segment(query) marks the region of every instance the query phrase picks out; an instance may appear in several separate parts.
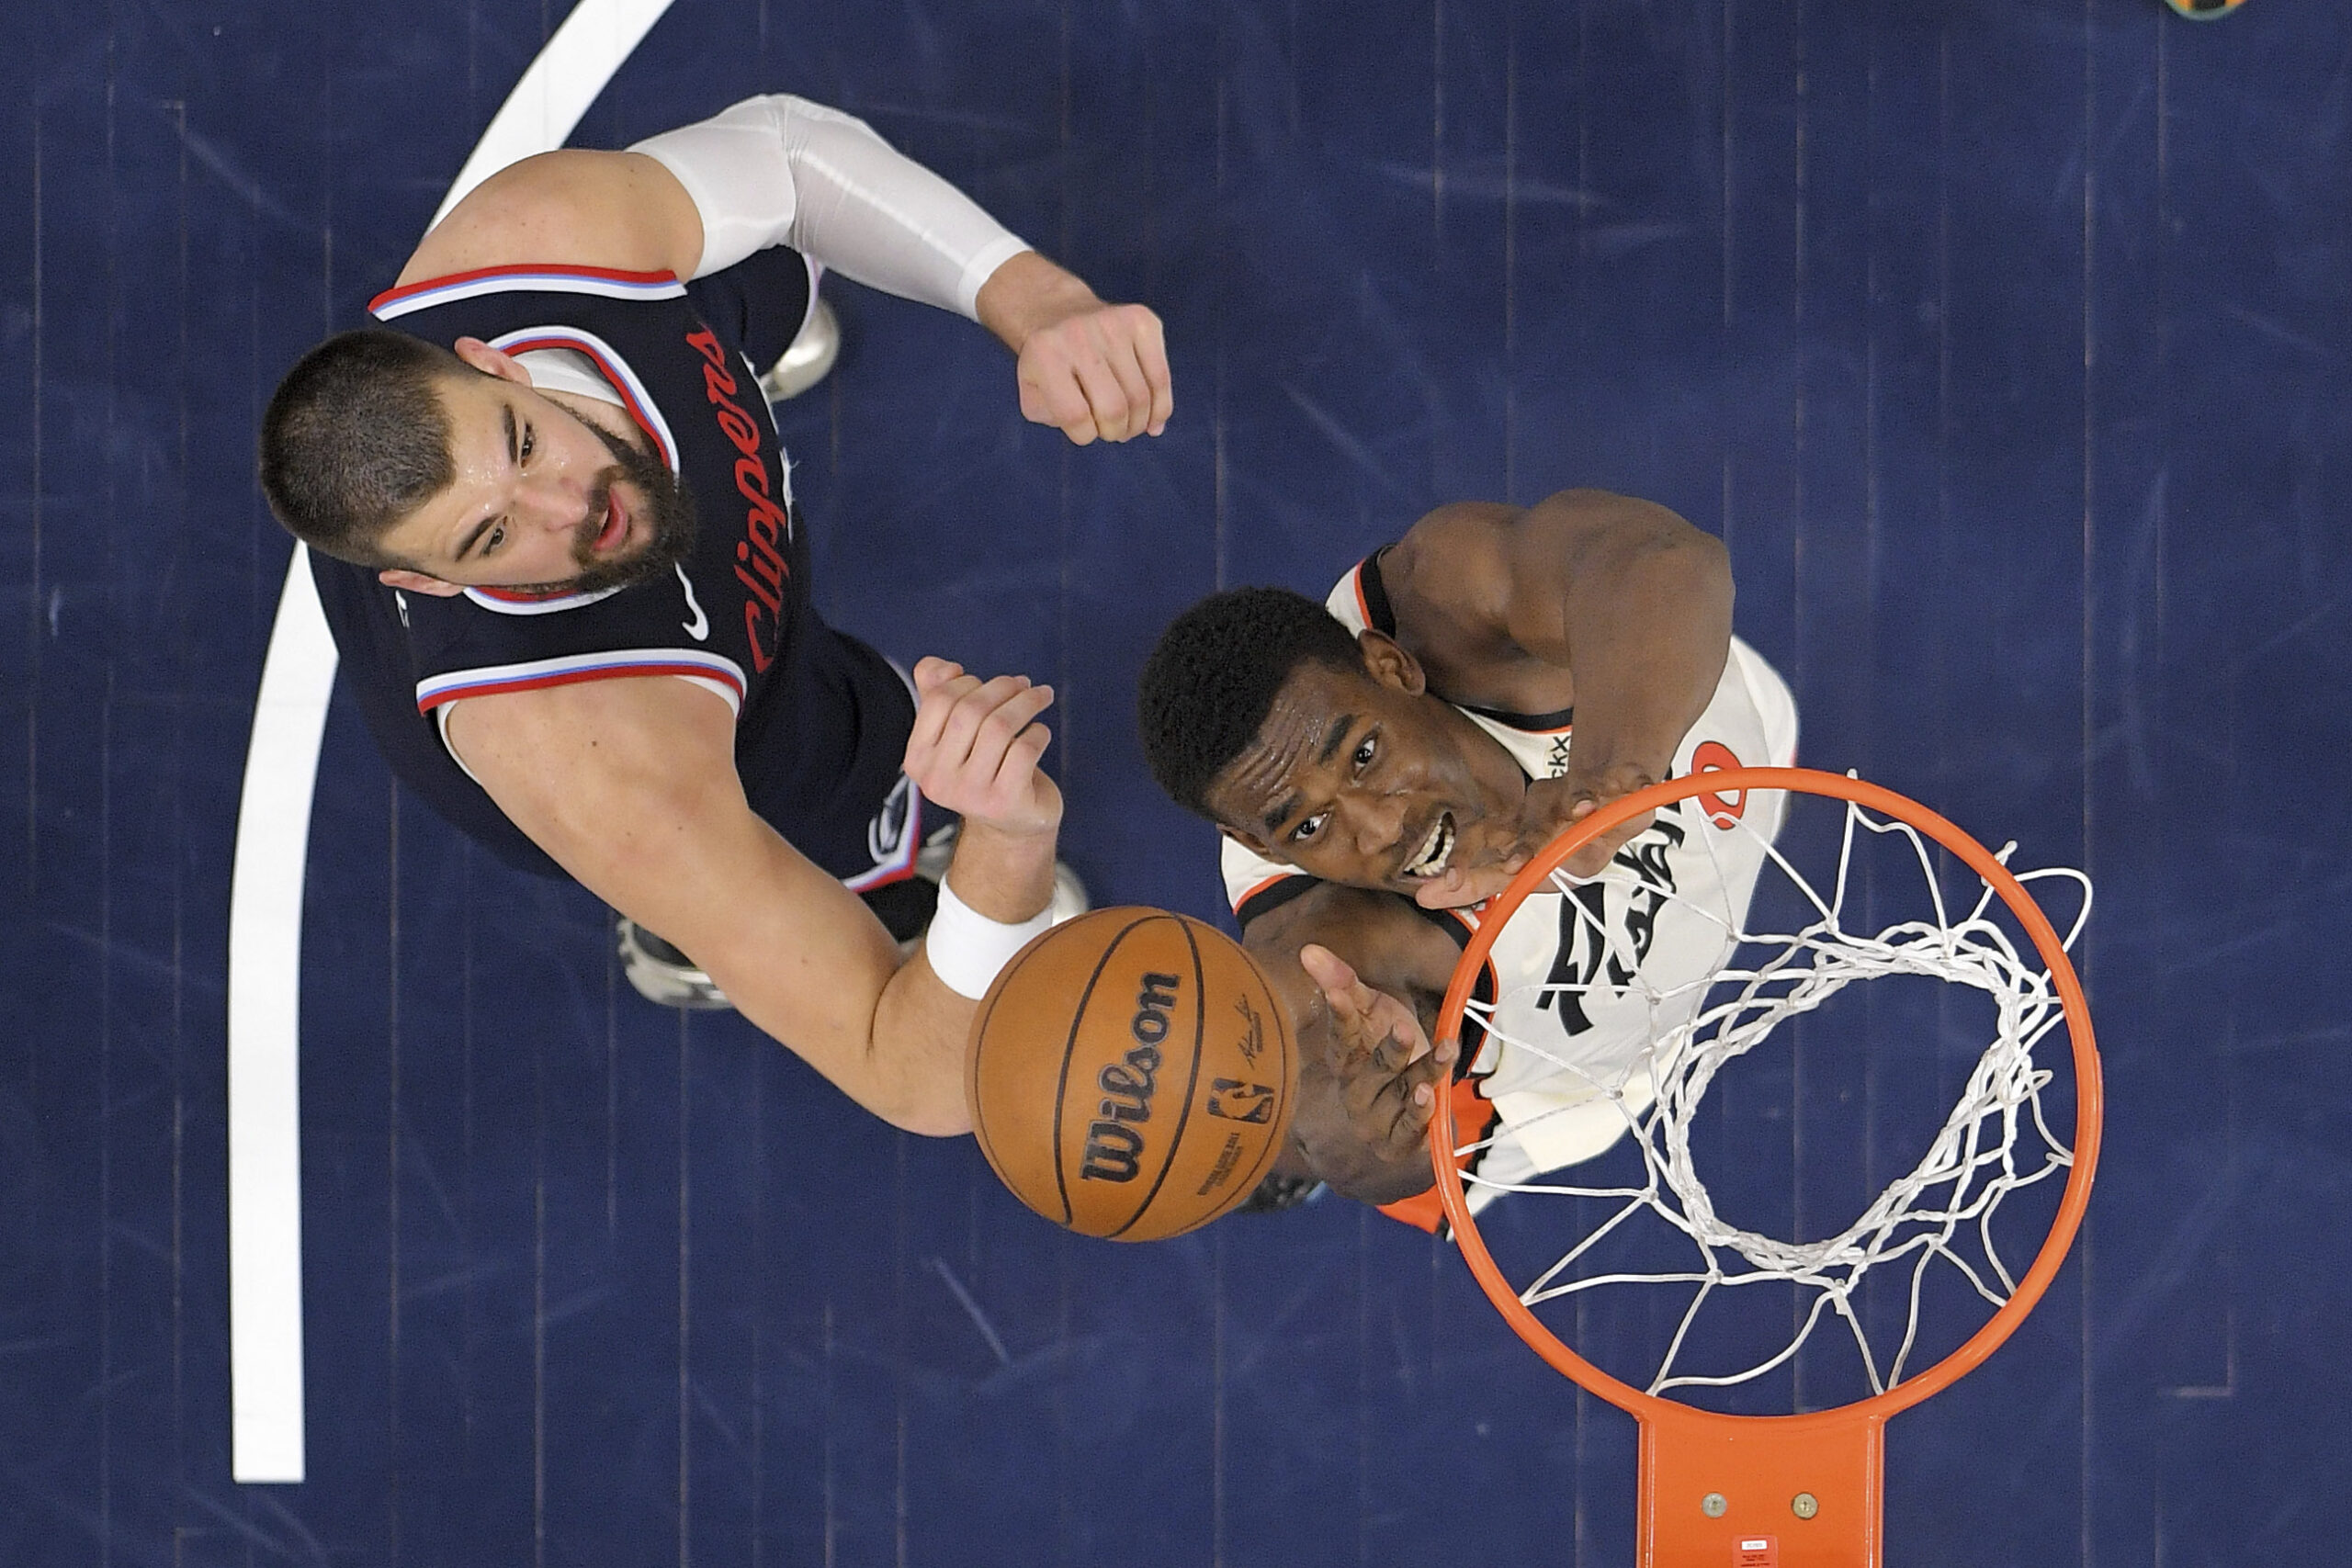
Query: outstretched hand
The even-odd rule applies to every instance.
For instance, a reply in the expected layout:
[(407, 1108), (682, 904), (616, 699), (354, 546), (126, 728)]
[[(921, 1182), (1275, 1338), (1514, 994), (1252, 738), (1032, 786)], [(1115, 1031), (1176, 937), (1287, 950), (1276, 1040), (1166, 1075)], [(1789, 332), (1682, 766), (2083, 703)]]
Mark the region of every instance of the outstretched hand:
[(1039, 764), (1052, 735), (1035, 720), (1053, 701), (1053, 690), (1017, 674), (982, 680), (951, 660), (932, 657), (919, 660), (913, 672), (919, 708), (902, 766), (923, 796), (975, 822), (1014, 835), (1051, 834), (1057, 829), (1063, 809), (1059, 789)]
[(1404, 1193), (1374, 1189), (1399, 1168), (1426, 1179), (1419, 1155), (1440, 1094), (1450, 1085), (1459, 1045), (1450, 1039), (1432, 1047), (1412, 1010), (1402, 1000), (1367, 986), (1346, 962), (1317, 943), (1301, 947), (1299, 961), (1329, 1005), (1329, 1030), (1313, 1032), (1303, 1087), (1329, 1090), (1304, 1094), (1292, 1128), (1316, 1173), (1342, 1191), (1381, 1201)]
[(1008, 260), (982, 287), (977, 306), (981, 321), (1015, 350), (1021, 411), (1026, 419), (1060, 429), (1076, 445), (1160, 434), (1172, 412), (1171, 381), (1161, 321), (1142, 304), (1105, 304), (1082, 281), (1032, 252)]

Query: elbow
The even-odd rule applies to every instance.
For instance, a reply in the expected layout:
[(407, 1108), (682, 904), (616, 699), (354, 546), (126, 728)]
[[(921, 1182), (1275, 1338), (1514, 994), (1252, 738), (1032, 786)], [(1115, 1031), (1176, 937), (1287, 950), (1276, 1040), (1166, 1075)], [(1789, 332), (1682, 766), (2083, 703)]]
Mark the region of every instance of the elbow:
[(928, 1138), (953, 1138), (973, 1133), (973, 1121), (967, 1097), (960, 1031), (952, 1048), (941, 1037), (892, 1032), (878, 1021), (870, 1034), (858, 1071), (839, 1085), (866, 1110), (898, 1131)]
[(1657, 509), (1669, 521), (1647, 535), (1645, 553), (1660, 561), (1668, 563), (1696, 583), (1719, 583), (1728, 592), (1731, 578), (1728, 549), (1722, 540), (1663, 508)]
[(1657, 502), (1599, 491), (1575, 491), (1561, 492), (1544, 504), (1573, 522), (1566, 537), (1566, 570), (1569, 581), (1612, 584), (1612, 592), (1633, 592), (1664, 596), (1664, 602), (1681, 607), (1729, 609), (1732, 589), (1729, 552), (1722, 540)]
[(922, 1040), (912, 1049), (901, 1035), (901, 1048), (894, 1051), (884, 1042), (890, 1037), (879, 1027), (870, 1038), (865, 1058), (865, 1090), (852, 1094), (868, 1110), (896, 1130), (926, 1138), (944, 1139), (971, 1134), (975, 1126), (966, 1090), (966, 1072), (960, 1031), (955, 1047), (943, 1050), (944, 1040)]
[(942, 1139), (967, 1135), (974, 1131), (968, 1110), (959, 1096), (953, 1105), (934, 1105), (885, 1110), (880, 1112), (885, 1120), (899, 1131), (926, 1137)]
[(1727, 547), (1720, 539), (1678, 519), (1675, 531), (1654, 536), (1641, 543), (1629, 577), (1637, 582), (1646, 578), (1648, 592), (1661, 602), (1679, 605), (1696, 625), (1720, 628), (1727, 636), (1736, 594)]

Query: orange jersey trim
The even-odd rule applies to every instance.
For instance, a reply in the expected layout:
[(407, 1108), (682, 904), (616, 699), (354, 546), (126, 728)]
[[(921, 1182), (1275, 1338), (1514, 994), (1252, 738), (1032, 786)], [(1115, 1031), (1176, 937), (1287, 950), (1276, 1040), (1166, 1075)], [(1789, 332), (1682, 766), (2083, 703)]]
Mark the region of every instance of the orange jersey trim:
[[(1452, 1086), (1453, 1106), (1457, 1137), (1465, 1145), (1487, 1137), (1498, 1119), (1495, 1105), (1478, 1092), (1478, 1079), (1457, 1079)], [(1433, 1235), (1442, 1234), (1445, 1222), (1442, 1200), (1434, 1183), (1429, 1190), (1379, 1208), (1383, 1214)]]

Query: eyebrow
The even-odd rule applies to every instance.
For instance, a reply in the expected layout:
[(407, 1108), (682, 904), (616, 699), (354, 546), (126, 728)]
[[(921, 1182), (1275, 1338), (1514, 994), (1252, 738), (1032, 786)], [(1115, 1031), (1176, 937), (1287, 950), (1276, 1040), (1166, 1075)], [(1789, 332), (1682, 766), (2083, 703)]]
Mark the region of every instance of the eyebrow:
[[(502, 405), (503, 430), (510, 462), (519, 465), (519, 437), (514, 411), (511, 404)], [(452, 558), (454, 561), (462, 561), (502, 513), (495, 513), (484, 517), (467, 536)]]
[[(1358, 716), (1351, 713), (1341, 713), (1334, 717), (1317, 753), (1317, 765), (1328, 764), (1352, 729)], [(1277, 837), (1282, 824), (1297, 809), (1298, 795), (1295, 790), (1275, 802), (1261, 818), (1267, 838)]]
[(1343, 713), (1335, 717), (1317, 755), (1317, 764), (1328, 763), (1351, 731), (1356, 720), (1356, 715)]

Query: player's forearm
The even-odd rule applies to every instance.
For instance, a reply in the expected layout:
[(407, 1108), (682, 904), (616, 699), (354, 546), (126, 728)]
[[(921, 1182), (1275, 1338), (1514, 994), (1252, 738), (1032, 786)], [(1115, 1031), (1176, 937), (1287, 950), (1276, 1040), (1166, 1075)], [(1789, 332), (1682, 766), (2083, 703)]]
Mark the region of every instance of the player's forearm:
[(967, 817), (958, 830), (955, 852), (944, 882), (970, 909), (994, 922), (1026, 923), (1045, 911), (1053, 895), (1057, 835), (1053, 830), (1022, 832), (1007, 830)]
[(942, 908), (918, 952), (893, 973), (876, 1000), (862, 1066), (865, 1086), (860, 1102), (903, 1130), (942, 1137), (971, 1130), (965, 1089), (965, 1056), (970, 1026), (987, 986), (1001, 964), (1043, 928), (1054, 885), (1054, 834), (1012, 834), (967, 819), (944, 885)]
[(860, 1102), (901, 1130), (930, 1136), (954, 1136), (972, 1131), (964, 1084), (967, 1042), (978, 1004), (949, 990), (923, 961), (911, 958), (900, 965), (884, 987), (872, 1019), (869, 1060), (871, 1091)]
[(576, 875), (619, 908), (684, 950), (716, 982), (744, 1018), (813, 1066), (858, 1105), (902, 1130), (938, 1136), (969, 1131), (964, 1108), (962, 1051), (972, 1007), (906, 959), (870, 908), (742, 807), (739, 792), (716, 788), (723, 806), (646, 807), (625, 818), (675, 822), (680, 829), (634, 844), (630, 834), (604, 833), (594, 852), (601, 863), (572, 865)]
[[(781, 1043), (805, 1057), (861, 1107), (902, 1130), (937, 1137), (969, 1132), (963, 1090), (963, 1048), (974, 1005), (950, 993), (922, 965), (899, 961), (894, 946), (877, 969), (854, 964), (849, 973), (803, 975), (789, 1002), (777, 1006), (755, 969), (713, 964), (709, 971), (745, 1017)], [(821, 1011), (808, 999), (813, 988), (829, 987), (835, 1000)]]
[(727, 942), (705, 958), (702, 949), (688, 948), (747, 1020), (806, 1060), (858, 1105), (901, 1130), (930, 1136), (954, 1136), (970, 1131), (964, 1089), (964, 1049), (976, 1004), (949, 991), (924, 964), (903, 957), (872, 913), (852, 897), (839, 913), (835, 930), (815, 937), (805, 929), (783, 929), (763, 936), (748, 921), (745, 940)]
[[(811, 908), (813, 889), (795, 891), (784, 874), (793, 853), (780, 841), (751, 848), (755, 874), (733, 883), (710, 901), (723, 919), (676, 917), (677, 942), (708, 971), (742, 1016), (811, 1065), (861, 1107), (902, 1130), (942, 1137), (969, 1131), (963, 1089), (963, 1043), (974, 1008), (944, 988), (923, 966), (909, 961), (864, 903), (834, 884), (822, 889), (825, 908)], [(758, 867), (763, 850), (775, 866)]]
[(590, 682), (463, 701), (449, 720), (453, 748), (509, 818), (588, 889), (682, 950), (710, 975), (744, 1017), (803, 1058), (859, 1104), (899, 1126), (933, 1134), (964, 1132), (962, 1045), (972, 1007), (902, 955), (874, 913), (833, 876), (807, 859), (749, 808), (732, 766), (733, 714), (715, 696), (665, 678)]
[(1310, 1150), (1306, 1157), (1311, 1172), (1341, 1196), (1375, 1207), (1400, 1201), (1429, 1190), (1434, 1180), (1432, 1167), (1425, 1155), (1396, 1162), (1378, 1163), (1357, 1150), (1348, 1150), (1342, 1159), (1328, 1164)]
[(811, 944), (804, 934), (783, 931), (763, 943), (730, 943), (704, 964), (742, 1015), (784, 1045), (804, 1057), (861, 1107), (901, 1130), (935, 1137), (969, 1132), (964, 1090), (963, 1048), (976, 1006), (948, 990), (925, 965), (904, 958), (870, 912), (853, 898), (842, 911), (838, 931)]
[(705, 243), (696, 276), (718, 270), (766, 246), (785, 243), (858, 282), (975, 319), (980, 288), (1007, 260), (1028, 246), (940, 176), (893, 149), (860, 119), (788, 95), (772, 95), (741, 102), (714, 118), (649, 139), (631, 148), (662, 164), (684, 188), (701, 217)]
[(1084, 281), (1035, 252), (1030, 250), (1004, 261), (976, 295), (976, 319), (1017, 355), (1035, 333), (1080, 312), (1102, 308), (1102, 301)]
[(1614, 539), (1592, 550), (1590, 562), (1567, 583), (1563, 618), (1568, 627), (1577, 722), (1573, 765), (1583, 774), (1627, 765), (1662, 779), (1683, 736), (1704, 712), (1720, 680), (1729, 646), (1734, 595), (1725, 552), (1718, 540), (1685, 525), (1679, 530), (1653, 532)]

